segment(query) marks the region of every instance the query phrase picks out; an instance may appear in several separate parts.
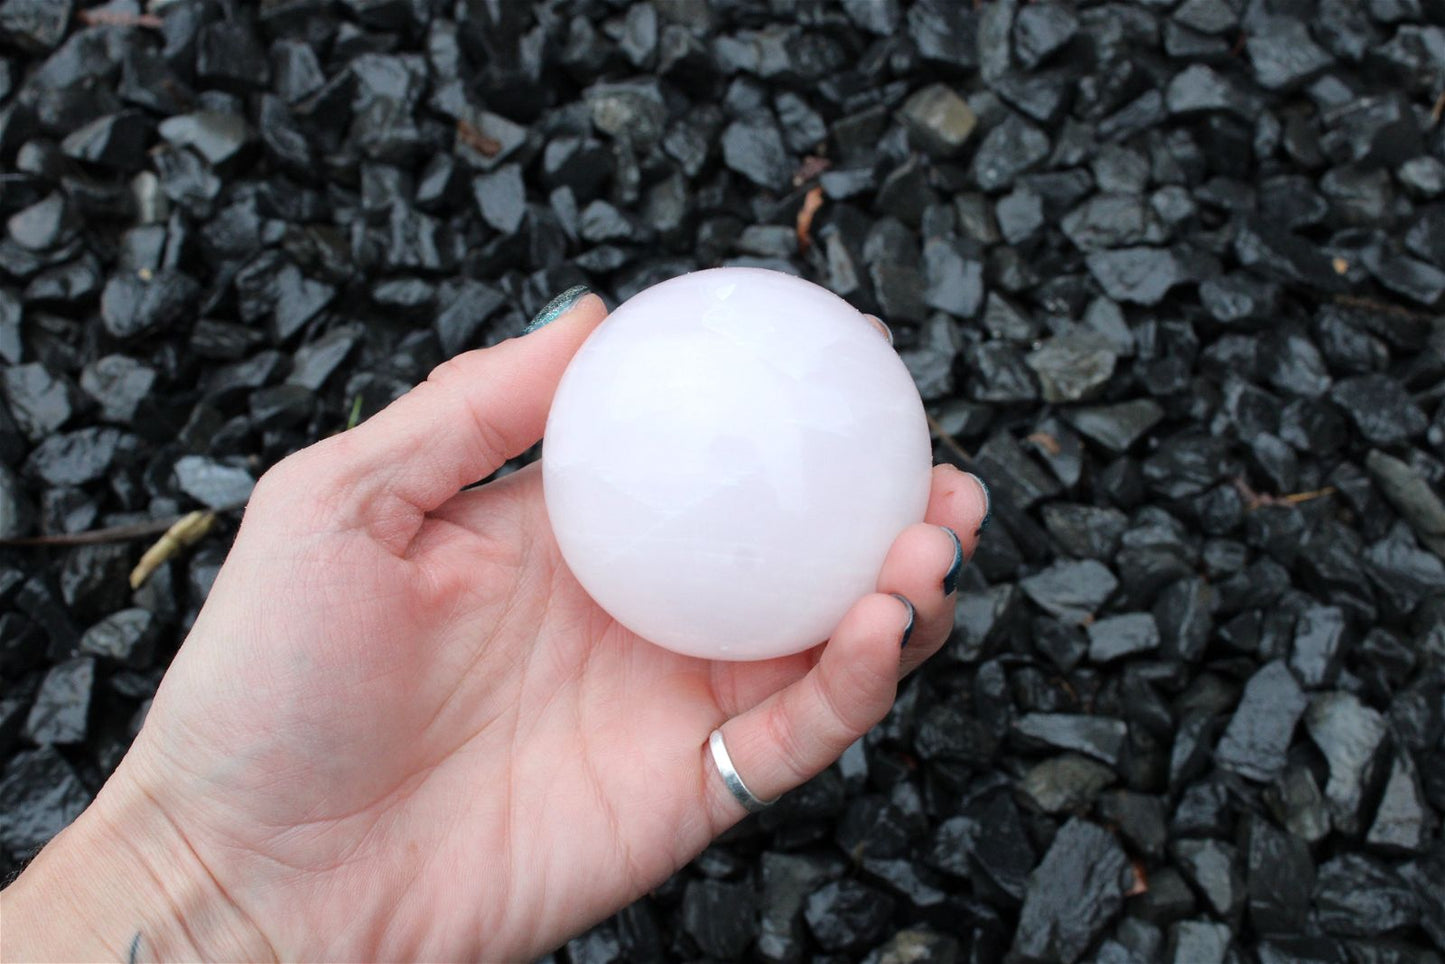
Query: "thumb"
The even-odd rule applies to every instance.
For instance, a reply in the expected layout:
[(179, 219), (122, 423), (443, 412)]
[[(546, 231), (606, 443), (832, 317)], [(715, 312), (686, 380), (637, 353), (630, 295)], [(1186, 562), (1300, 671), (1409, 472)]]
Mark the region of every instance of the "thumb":
[(426, 515), (468, 485), (481, 479), (540, 440), (555, 389), (567, 364), (584, 341), (607, 314), (603, 300), (584, 289), (571, 289), (548, 305), (521, 337), (454, 357), (436, 368), (420, 385), (356, 428), (323, 441), (292, 457), (295, 483), (313, 499), (326, 498), (330, 519), (344, 525), (361, 526), (395, 553), (403, 553)]

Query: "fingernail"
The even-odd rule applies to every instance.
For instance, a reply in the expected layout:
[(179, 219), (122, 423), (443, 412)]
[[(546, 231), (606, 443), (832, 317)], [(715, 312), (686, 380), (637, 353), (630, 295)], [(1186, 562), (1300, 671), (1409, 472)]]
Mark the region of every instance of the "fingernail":
[(522, 333), (529, 334), (551, 323), (571, 309), (578, 300), (590, 292), (590, 288), (585, 285), (576, 285), (566, 290), (547, 303), (534, 317)]
[(906, 648), (914, 628), (916, 611), (910, 600), (906, 597), (900, 594), (895, 593), (891, 594), (907, 607), (908, 614), (907, 621), (902, 631), (900, 648)]
[(976, 537), (980, 535), (987, 529), (991, 522), (992, 517), (990, 489), (986, 483), (979, 477), (975, 473), (968, 473), (979, 486), (982, 492), (985, 504), (985, 512), (983, 518), (978, 527), (975, 534)]
[(877, 316), (870, 314), (865, 314), (864, 317), (877, 328), (880, 332), (887, 340), (890, 346), (894, 345), (894, 338), (890, 327)]
[(955, 531), (947, 526), (941, 527), (953, 541), (954, 553), (950, 565), (943, 578), (943, 589), (946, 596), (952, 594), (955, 590), (963, 562), (963, 552), (960, 539)]

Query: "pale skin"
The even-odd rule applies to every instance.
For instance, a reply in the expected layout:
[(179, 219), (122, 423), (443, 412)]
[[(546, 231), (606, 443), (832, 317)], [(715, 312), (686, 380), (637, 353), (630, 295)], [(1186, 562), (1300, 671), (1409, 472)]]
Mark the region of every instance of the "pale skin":
[[(738, 772), (763, 799), (786, 793), (823, 769), (888, 712), (900, 680), (944, 644), (954, 605), (942, 582), (954, 558), (952, 528), (968, 558), (987, 505), (977, 480), (949, 466), (936, 467), (926, 520), (898, 535), (873, 593), (856, 602), (829, 642), (796, 656), (755, 663), (712, 662), (671, 654), (627, 632), (593, 604), (562, 563), (546, 520), (537, 465), (462, 492), (538, 441), (561, 370), (606, 310), (589, 295), (556, 321), (531, 334), (458, 357), (367, 423), (292, 455), (260, 480), (212, 594), (165, 677), (136, 743), (92, 805), (0, 897), (0, 960), (113, 960), (142, 960), (524, 960), (544, 953), (658, 885), (746, 814), (717, 775), (705, 742), (720, 725)], [(908, 646), (899, 649), (908, 609), (893, 592), (910, 599), (917, 616)]]

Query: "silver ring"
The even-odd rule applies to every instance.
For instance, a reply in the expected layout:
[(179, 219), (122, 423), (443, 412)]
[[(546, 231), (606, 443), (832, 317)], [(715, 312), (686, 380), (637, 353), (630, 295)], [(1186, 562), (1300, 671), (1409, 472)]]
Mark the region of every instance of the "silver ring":
[(709, 745), (714, 763), (726, 786), (738, 803), (751, 813), (762, 811), (776, 802), (776, 797), (772, 800), (761, 800), (750, 791), (734, 767), (724, 742), (720, 727), (712, 731), (709, 738)]

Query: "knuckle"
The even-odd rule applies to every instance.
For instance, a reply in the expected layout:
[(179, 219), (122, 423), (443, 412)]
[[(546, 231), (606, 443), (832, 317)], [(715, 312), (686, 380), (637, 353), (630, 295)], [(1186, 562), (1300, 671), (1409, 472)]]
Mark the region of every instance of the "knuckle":
[(803, 745), (802, 736), (784, 702), (780, 702), (771, 708), (764, 718), (769, 744), (777, 753), (780, 761), (797, 784), (814, 776), (814, 768), (809, 765), (809, 757)]

